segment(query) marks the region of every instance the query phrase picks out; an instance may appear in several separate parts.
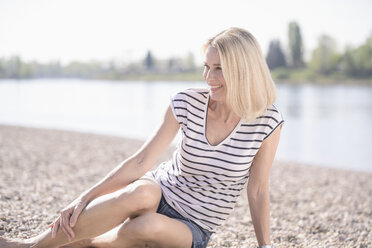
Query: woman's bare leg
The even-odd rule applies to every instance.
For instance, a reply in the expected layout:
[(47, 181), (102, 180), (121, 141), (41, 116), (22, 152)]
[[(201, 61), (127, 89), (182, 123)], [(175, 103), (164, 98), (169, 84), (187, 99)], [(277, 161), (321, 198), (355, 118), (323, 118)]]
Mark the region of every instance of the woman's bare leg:
[(187, 248), (191, 247), (192, 241), (192, 233), (188, 226), (181, 222), (160, 214), (154, 213), (147, 213), (128, 221), (120, 225), (106, 233), (94, 238), (80, 241), (60, 247), (63, 248), (81, 248), (85, 247), (106, 248), (115, 248), (158, 247)]
[[(92, 238), (102, 234), (112, 229), (124, 221), (129, 217), (133, 217), (148, 212), (155, 212), (159, 203), (161, 196), (161, 190), (159, 185), (155, 182), (145, 179), (140, 179), (123, 189), (113, 193), (98, 198), (91, 202), (79, 217), (77, 222), (73, 229), (75, 236), (70, 242), (60, 227), (54, 239), (51, 238), (51, 230), (49, 229), (40, 235), (29, 240), (32, 242), (32, 247), (38, 248), (47, 247), (49, 248), (56, 247), (75, 241), (83, 239)], [(10, 244), (3, 247), (20, 247)]]

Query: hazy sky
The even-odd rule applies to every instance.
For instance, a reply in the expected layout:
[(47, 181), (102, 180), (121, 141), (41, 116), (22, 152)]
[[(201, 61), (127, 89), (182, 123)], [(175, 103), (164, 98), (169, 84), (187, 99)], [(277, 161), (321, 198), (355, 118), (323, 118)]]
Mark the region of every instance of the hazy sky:
[(151, 50), (155, 57), (162, 58), (173, 56), (183, 56), (189, 52), (193, 52), (199, 62), (201, 45), (206, 39), (224, 29), (233, 26), (246, 28), (258, 39), (265, 54), (271, 39), (280, 39), (283, 49), (287, 44), (288, 22), (297, 20), (301, 29), (307, 54), (316, 46), (318, 37), (325, 33), (337, 40), (339, 50), (343, 50), (346, 44), (356, 46), (364, 42), (368, 35), (372, 34), (372, 1), (368, 0), (259, 0), (255, 1), (245, 0), (187, 0), (183, 1), (171, 0), (135, 0), (131, 1), (121, 0), (0, 0), (0, 57), (19, 55), (26, 60), (35, 59), (41, 61), (58, 60), (62, 61), (99, 59), (104, 60), (133, 60), (144, 57), (147, 50)]

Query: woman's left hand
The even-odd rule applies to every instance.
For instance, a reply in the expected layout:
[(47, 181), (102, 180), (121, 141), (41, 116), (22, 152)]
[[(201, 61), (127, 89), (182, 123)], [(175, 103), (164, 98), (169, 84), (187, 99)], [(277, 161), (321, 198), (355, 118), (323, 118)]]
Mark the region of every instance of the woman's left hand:
[(79, 197), (60, 212), (60, 216), (49, 226), (52, 228), (52, 238), (56, 238), (55, 237), (60, 226), (62, 230), (65, 233), (69, 240), (71, 240), (75, 235), (72, 229), (75, 225), (77, 221), (79, 216), (88, 204), (88, 201), (83, 198), (85, 197)]

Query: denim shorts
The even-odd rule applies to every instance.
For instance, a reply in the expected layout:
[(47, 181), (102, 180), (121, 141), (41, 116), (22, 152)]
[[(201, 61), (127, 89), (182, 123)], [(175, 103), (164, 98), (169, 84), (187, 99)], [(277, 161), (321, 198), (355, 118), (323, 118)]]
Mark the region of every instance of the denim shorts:
[(162, 214), (171, 218), (182, 222), (187, 225), (190, 229), (193, 237), (192, 248), (206, 248), (210, 238), (211, 234), (209, 231), (205, 230), (199, 226), (197, 224), (186, 218), (181, 215), (167, 203), (163, 195), (162, 196), (157, 211), (157, 213)]

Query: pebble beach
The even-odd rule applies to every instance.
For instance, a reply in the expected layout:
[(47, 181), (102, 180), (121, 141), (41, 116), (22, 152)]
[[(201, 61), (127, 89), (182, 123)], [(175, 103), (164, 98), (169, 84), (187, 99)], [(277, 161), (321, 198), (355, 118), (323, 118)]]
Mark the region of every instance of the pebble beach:
[[(71, 202), (81, 193), (96, 183), (118, 164), (133, 153), (142, 145), (143, 141), (127, 139), (118, 137), (67, 131), (40, 129), (0, 125), (0, 236), (11, 238), (28, 238), (40, 233), (57, 217), (60, 210)], [(363, 248), (372, 247), (372, 173), (352, 171), (279, 161), (275, 161), (272, 167), (270, 182), (271, 214), (271, 238), (276, 247), (354, 247)], [(244, 192), (240, 197), (235, 209), (224, 225), (219, 227), (216, 233), (212, 236), (208, 247), (256, 247), (257, 243), (249, 211), (247, 198)], [(170, 158), (174, 148), (170, 148), (159, 160), (159, 163)]]

